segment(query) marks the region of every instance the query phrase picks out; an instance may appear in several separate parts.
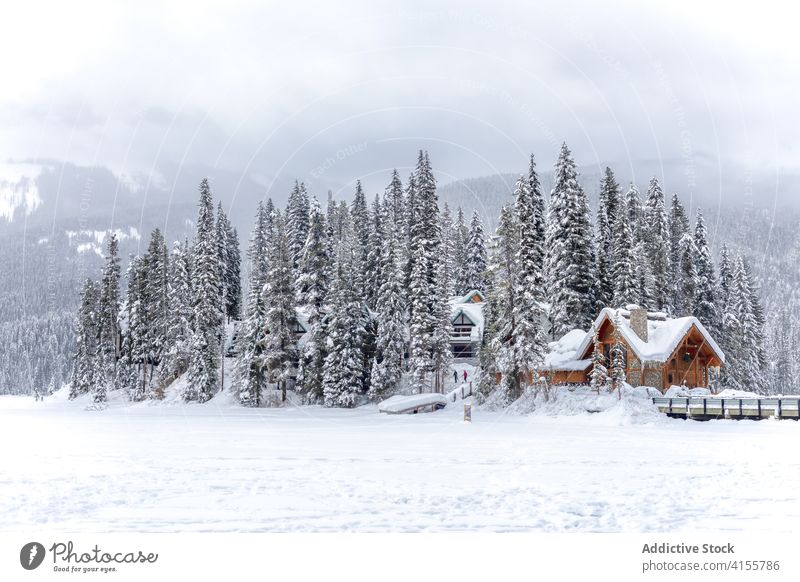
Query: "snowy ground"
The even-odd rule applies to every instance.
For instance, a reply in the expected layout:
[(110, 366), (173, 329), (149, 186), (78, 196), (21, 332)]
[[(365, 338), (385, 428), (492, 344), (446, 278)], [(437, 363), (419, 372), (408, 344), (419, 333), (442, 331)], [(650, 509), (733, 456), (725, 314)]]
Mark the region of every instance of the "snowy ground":
[(800, 480), (800, 424), (793, 421), (688, 421), (669, 419), (652, 411), (645, 399), (619, 404), (605, 397), (600, 404), (606, 411), (589, 415), (584, 409), (596, 407), (566, 398), (529, 416), (473, 409), (473, 423), (463, 423), (461, 402), (433, 414), (387, 416), (370, 406), (354, 410), (333, 410), (314, 407), (251, 410), (235, 406), (224, 394), (206, 405), (114, 403), (105, 411), (85, 411), (86, 402), (69, 402), (55, 397), (41, 404), (20, 396), (0, 398), (0, 532), (38, 529), (92, 532), (119, 531), (584, 531), (666, 531), (708, 529), (787, 532), (800, 530), (800, 509), (795, 486)]

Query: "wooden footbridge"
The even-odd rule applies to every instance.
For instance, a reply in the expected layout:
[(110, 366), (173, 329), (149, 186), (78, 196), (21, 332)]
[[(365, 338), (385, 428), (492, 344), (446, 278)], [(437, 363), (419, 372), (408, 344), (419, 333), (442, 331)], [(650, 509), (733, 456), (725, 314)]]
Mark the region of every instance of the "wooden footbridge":
[(680, 397), (656, 397), (652, 399), (653, 403), (664, 413), (671, 417), (700, 420), (721, 419), (725, 418), (734, 419), (750, 419), (757, 420), (773, 417), (779, 419), (800, 420), (800, 397), (755, 398)]

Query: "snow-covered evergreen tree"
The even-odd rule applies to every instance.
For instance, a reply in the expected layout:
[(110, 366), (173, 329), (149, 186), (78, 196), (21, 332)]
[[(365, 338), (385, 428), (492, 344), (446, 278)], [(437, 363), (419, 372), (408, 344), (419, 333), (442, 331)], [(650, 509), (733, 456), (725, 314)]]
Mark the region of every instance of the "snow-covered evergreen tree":
[(437, 302), (441, 300), (438, 277), (438, 266), (441, 237), (439, 215), (435, 181), (427, 154), (420, 151), (414, 177), (415, 190), (414, 199), (415, 207), (412, 211), (414, 219), (411, 230), (411, 254), (413, 258), (413, 267), (410, 283), (410, 366), (412, 374), (412, 384), (416, 391), (422, 392), (428, 384), (428, 374), (434, 370), (433, 353), (433, 335), (438, 323)]
[(316, 198), (312, 198), (310, 210), (310, 226), (299, 267), (300, 275), (296, 282), (297, 294), (297, 302), (307, 313), (308, 330), (309, 336), (302, 350), (297, 379), (299, 392), (312, 401), (322, 397), (322, 376), (325, 353), (325, 305), (328, 297), (329, 287), (330, 261), (327, 229), (325, 218), (320, 209)]
[(651, 179), (644, 211), (644, 230), (645, 234), (643, 241), (645, 251), (653, 281), (652, 292), (652, 308), (658, 310), (669, 311), (670, 307), (672, 271), (670, 265), (670, 247), (669, 230), (663, 192), (656, 178)]
[(368, 284), (370, 221), (369, 211), (367, 205), (361, 182), (357, 181), (355, 195), (351, 206), (350, 213), (354, 242), (353, 252), (354, 254), (352, 267), (354, 271), (355, 283), (354, 291), (360, 298), (362, 302), (368, 303), (371, 295)]
[(514, 347), (516, 363), (521, 385), (519, 389), (520, 394), (526, 384), (535, 382), (546, 351), (545, 333), (542, 327), (545, 317), (542, 305), (544, 299), (543, 292), (544, 245), (545, 239), (543, 209), (540, 203), (542, 197), (533, 157), (532, 155), (527, 178), (521, 177), (516, 186), (514, 209), (517, 233), (517, 253), (513, 284), (515, 288), (513, 293), (514, 301), (512, 314), (515, 324), (511, 336)]
[(547, 223), (547, 239), (548, 259), (546, 271), (550, 307), (550, 317), (553, 337), (560, 336), (574, 328), (586, 328), (594, 318), (594, 255), (592, 229), (587, 198), (577, 179), (576, 165), (567, 146), (563, 144), (554, 171), (554, 181)]
[(717, 304), (717, 282), (707, 238), (707, 233), (702, 212), (698, 207), (696, 218), (694, 240), (696, 252), (695, 264), (696, 272), (696, 284), (694, 300), (693, 315), (698, 318), (714, 337), (719, 337), (720, 325), (720, 316)]
[(187, 388), (183, 398), (188, 401), (195, 400), (203, 403), (210, 399), (220, 388), (220, 343), (224, 306), (215, 231), (212, 195), (208, 180), (204, 178), (200, 185), (200, 196), (193, 259), (193, 319), (194, 325), (191, 356), (188, 374)]
[(466, 245), (465, 268), (464, 293), (476, 289), (485, 293), (486, 283), (487, 257), (487, 249), (484, 231), (483, 223), (480, 216), (477, 211), (473, 211), (470, 223), (468, 240)]
[(614, 296), (614, 264), (615, 254), (614, 249), (615, 227), (623, 206), (620, 189), (612, 170), (606, 167), (600, 190), (596, 224), (597, 240), (596, 303), (595, 307), (597, 311), (612, 304)]
[(382, 268), (381, 256), (385, 242), (385, 218), (383, 209), (377, 194), (371, 206), (369, 217), (369, 230), (367, 247), (366, 262), (364, 268), (365, 294), (366, 304), (370, 309), (374, 309), (377, 301), (378, 292), (384, 280), (384, 275)]
[(297, 322), (295, 307), (295, 295), (293, 281), (292, 259), (289, 250), (289, 240), (286, 225), (280, 212), (276, 212), (274, 220), (275, 231), (270, 247), (270, 267), (264, 289), (266, 335), (264, 349), (264, 359), (269, 382), (277, 384), (282, 393), (282, 398), (285, 402), (288, 382), (291, 376), (293, 363), (297, 360), (297, 349), (294, 328)]
[(598, 329), (594, 328), (593, 333), (592, 370), (590, 374), (590, 387), (598, 393), (608, 385), (608, 369), (606, 365), (606, 359), (599, 341)]
[(296, 181), (293, 189), (289, 196), (285, 219), (288, 242), (288, 247), (293, 269), (296, 269), (301, 257), (307, 236), (309, 225), (309, 199), (305, 185)]
[(99, 331), (98, 304), (99, 299), (97, 285), (90, 279), (86, 279), (81, 292), (80, 305), (75, 329), (76, 345), (73, 361), (73, 369), (71, 381), (70, 394), (71, 399), (94, 390), (97, 381), (95, 377), (96, 371), (97, 347)]
[(463, 209), (459, 207), (452, 227), (453, 237), (453, 246), (454, 284), (454, 294), (461, 296), (470, 291), (467, 287), (468, 286), (466, 265), (467, 261), (467, 246), (469, 238), (469, 229), (466, 224)]
[(140, 299), (146, 319), (144, 339), (144, 355), (142, 375), (143, 391), (150, 398), (163, 398), (163, 388), (155, 377), (155, 367), (160, 364), (165, 353), (169, 350), (168, 341), (168, 332), (170, 320), (170, 310), (168, 297), (169, 269), (166, 244), (160, 229), (156, 228), (151, 234), (149, 245), (142, 264), (144, 283)]
[(388, 226), (387, 240), (382, 257), (382, 270), (386, 275), (385, 280), (379, 291), (377, 302), (377, 325), (376, 354), (372, 364), (369, 394), (374, 401), (396, 392), (402, 376), (406, 334), (405, 319), (405, 307), (403, 297), (403, 271), (398, 249), (402, 239), (401, 224), (393, 223)]
[(366, 331), (364, 327), (364, 306), (354, 287), (355, 273), (352, 267), (354, 255), (352, 234), (347, 233), (340, 243), (336, 259), (335, 275), (331, 292), (331, 304), (327, 332), (327, 350), (323, 370), (323, 393), (325, 405), (331, 407), (351, 407), (356, 405), (362, 392), (365, 369), (364, 346), (364, 338)]
[(100, 286), (99, 311), (99, 331), (100, 353), (104, 381), (109, 385), (116, 381), (117, 360), (120, 356), (119, 325), (120, 299), (120, 285), (121, 271), (117, 235), (112, 231), (108, 236), (108, 241), (106, 253), (106, 261)]
[(669, 219), (669, 233), (670, 263), (673, 284), (671, 305), (674, 309), (673, 313), (680, 313), (680, 306), (678, 305), (683, 299), (678, 296), (681, 294), (682, 278), (681, 272), (682, 264), (682, 255), (685, 250), (685, 245), (684, 238), (689, 232), (689, 221), (685, 210), (676, 193), (672, 198)]
[(625, 371), (626, 367), (627, 349), (622, 341), (620, 331), (619, 333), (620, 319), (616, 313), (614, 324), (615, 329), (613, 338), (614, 340), (610, 351), (611, 367), (611, 372), (610, 377), (613, 390), (617, 390), (620, 395), (623, 384), (627, 381)]
[[(518, 261), (519, 257), (519, 240), (520, 230), (511, 207), (506, 205), (501, 211), (490, 257), (490, 270), (493, 282), (492, 293), (487, 302), (491, 303), (496, 323), (496, 332), (493, 336), (491, 350), (495, 356), (497, 370), (501, 375), (498, 401), (504, 404), (509, 404), (521, 395), (522, 387), (522, 377), (515, 339), (518, 324), (515, 307), (518, 299), (517, 294), (521, 287), (516, 278), (519, 271)], [(525, 189), (524, 181), (520, 180), (517, 184), (517, 189)]]
[(698, 254), (692, 233), (686, 232), (680, 242), (679, 247), (679, 259), (674, 286), (674, 298), (673, 302), (674, 312), (677, 316), (683, 316), (692, 315), (693, 310), (696, 302), (695, 297), (696, 293), (697, 273), (695, 265), (695, 258)]
[(620, 213), (615, 229), (616, 236), (614, 246), (615, 252), (613, 270), (613, 281), (614, 287), (613, 304), (617, 307), (625, 307), (628, 303), (639, 303), (639, 286), (637, 280), (637, 262), (634, 252), (633, 239), (629, 224), (629, 213)]
[(173, 246), (169, 267), (169, 278), (168, 295), (169, 313), (167, 335), (167, 344), (168, 348), (162, 359), (160, 367), (161, 382), (166, 385), (188, 370), (192, 329), (191, 286), (190, 260), (188, 254), (189, 245), (187, 240), (183, 243), (176, 241)]
[(632, 182), (624, 197), (624, 204), (627, 215), (627, 219), (632, 238), (633, 245), (639, 242), (643, 239), (644, 233), (644, 227), (643, 223), (644, 217), (644, 210), (640, 193), (637, 187)]

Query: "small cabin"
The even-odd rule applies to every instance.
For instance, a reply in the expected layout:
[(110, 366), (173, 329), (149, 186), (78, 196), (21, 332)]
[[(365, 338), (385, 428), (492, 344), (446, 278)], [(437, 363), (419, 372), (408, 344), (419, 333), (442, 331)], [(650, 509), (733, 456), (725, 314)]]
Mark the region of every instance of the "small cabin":
[(551, 384), (585, 384), (589, 382), (594, 348), (594, 330), (597, 330), (599, 348), (604, 355), (606, 367), (611, 368), (611, 347), (618, 341), (623, 345), (625, 376), (628, 383), (634, 386), (651, 386), (663, 391), (673, 385), (685, 385), (689, 387), (708, 387), (712, 370), (717, 370), (725, 364), (725, 355), (700, 321), (694, 317), (669, 318), (664, 313), (650, 312), (632, 304), (625, 309), (604, 308), (596, 319), (590, 331), (573, 330), (556, 342), (551, 343), (543, 371)]
[(452, 328), (450, 338), (451, 349), (454, 358), (462, 360), (476, 358), (483, 331), (483, 305), (486, 297), (478, 290), (472, 290), (463, 296), (450, 298)]

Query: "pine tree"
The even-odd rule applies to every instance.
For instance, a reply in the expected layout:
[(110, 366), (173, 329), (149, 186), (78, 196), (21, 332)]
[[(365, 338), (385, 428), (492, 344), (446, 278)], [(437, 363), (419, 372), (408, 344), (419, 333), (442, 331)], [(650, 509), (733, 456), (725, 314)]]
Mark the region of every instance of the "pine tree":
[(225, 256), (226, 260), (223, 271), (225, 295), (225, 313), (228, 321), (241, 319), (242, 311), (241, 266), (241, 255), (238, 234), (229, 219), (225, 216), (224, 227), (224, 235), (226, 243), (226, 247)]
[(370, 309), (374, 309), (376, 304), (378, 292), (384, 280), (384, 275), (382, 268), (381, 256), (385, 242), (385, 218), (378, 196), (376, 195), (369, 214), (369, 231), (365, 267), (364, 272), (366, 303)]
[(542, 199), (538, 177), (535, 170), (535, 163), (532, 155), (527, 179), (521, 177), (515, 188), (515, 213), (518, 243), (514, 281), (514, 301), (512, 314), (515, 324), (511, 337), (514, 345), (516, 364), (523, 386), (530, 382), (535, 382), (546, 351), (546, 345), (542, 323), (544, 319), (543, 301), (544, 233), (543, 209), (539, 203)]
[(162, 384), (166, 385), (176, 379), (188, 369), (190, 354), (190, 343), (192, 332), (191, 324), (192, 318), (189, 256), (187, 251), (189, 247), (188, 241), (181, 243), (176, 241), (173, 246), (172, 254), (169, 263), (169, 276), (168, 297), (169, 313), (167, 335), (167, 343), (168, 349), (163, 357), (160, 372)]
[(675, 314), (679, 316), (686, 316), (691, 315), (696, 302), (695, 297), (696, 293), (697, 273), (695, 265), (695, 258), (698, 254), (695, 246), (694, 239), (688, 231), (684, 235), (679, 244), (679, 259), (677, 275), (675, 285), (674, 304)]
[(322, 371), (325, 355), (325, 306), (329, 290), (329, 250), (326, 231), (325, 218), (320, 209), (316, 198), (312, 198), (310, 213), (310, 226), (299, 267), (300, 275), (296, 282), (296, 297), (298, 306), (306, 310), (309, 327), (308, 339), (302, 349), (297, 380), (299, 391), (312, 401), (322, 396)]
[[(520, 230), (511, 207), (506, 206), (501, 211), (490, 260), (490, 270), (492, 274), (493, 284), (492, 294), (487, 301), (491, 303), (496, 323), (496, 331), (491, 340), (493, 344), (491, 350), (495, 354), (497, 370), (501, 375), (499, 390), (501, 403), (509, 404), (521, 395), (521, 371), (515, 342), (518, 324), (515, 307), (518, 299), (517, 292), (520, 287), (517, 283)], [(517, 188), (525, 188), (520, 180)]]
[(262, 392), (266, 387), (267, 380), (265, 354), (267, 324), (266, 319), (266, 305), (263, 291), (267, 280), (269, 264), (268, 253), (273, 233), (271, 228), (274, 224), (273, 209), (269, 211), (259, 202), (256, 214), (256, 221), (251, 235), (248, 255), (250, 262), (249, 289), (245, 311), (246, 315), (237, 338), (238, 358), (236, 364), (236, 371), (239, 388), (239, 400), (243, 406), (254, 407), (260, 406), (262, 401)]
[(441, 234), (440, 243), (439, 266), (442, 291), (446, 302), (455, 292), (455, 254), (454, 243), (455, 245), (452, 217), (448, 206), (445, 202), (441, 213), (440, 224), (440, 230)]
[(631, 182), (629, 189), (625, 195), (624, 206), (627, 213), (627, 219), (632, 238), (633, 245), (639, 242), (644, 238), (644, 227), (643, 223), (644, 217), (644, 211), (641, 196), (637, 187)]
[(596, 224), (597, 236), (597, 262), (596, 311), (611, 305), (614, 297), (614, 279), (613, 274), (615, 251), (614, 253), (615, 227), (623, 207), (619, 185), (611, 169), (606, 167), (600, 190)]
[(552, 191), (547, 226), (547, 246), (548, 250), (547, 283), (551, 307), (550, 316), (553, 336), (559, 336), (574, 328), (586, 328), (594, 318), (594, 299), (593, 295), (594, 273), (594, 255), (592, 241), (592, 229), (587, 198), (578, 181), (575, 163), (567, 146), (563, 144), (554, 172), (554, 186)]
[(309, 225), (309, 198), (304, 184), (295, 182), (294, 188), (290, 194), (285, 217), (288, 242), (288, 250), (290, 257), (292, 268), (296, 269), (300, 260), (307, 236)]
[(142, 392), (153, 399), (163, 397), (163, 390), (159, 383), (153, 383), (155, 366), (159, 365), (165, 353), (169, 348), (167, 343), (170, 315), (168, 292), (169, 270), (166, 244), (160, 231), (157, 227), (152, 233), (146, 254), (143, 259), (143, 287), (140, 299), (146, 319), (144, 338), (144, 358), (142, 364)]
[(614, 291), (613, 302), (616, 307), (624, 307), (628, 304), (638, 302), (638, 288), (636, 274), (636, 258), (634, 254), (634, 250), (631, 231), (629, 225), (629, 214), (624, 213), (619, 216), (615, 229), (616, 237), (614, 245), (615, 253), (613, 269), (613, 275)]
[(590, 387), (598, 393), (605, 388), (608, 382), (608, 370), (606, 366), (606, 359), (599, 341), (599, 336), (598, 329), (594, 328), (593, 334), (592, 370), (590, 376)]
[(414, 177), (415, 190), (413, 215), (414, 219), (411, 230), (411, 254), (414, 258), (410, 284), (411, 295), (409, 332), (411, 357), (412, 385), (416, 391), (420, 392), (426, 388), (428, 374), (434, 370), (435, 364), (433, 358), (434, 345), (433, 335), (438, 323), (437, 302), (441, 300), (438, 277), (438, 263), (441, 240), (440, 223), (435, 181), (427, 154), (420, 151)]
[(487, 257), (487, 252), (483, 224), (477, 211), (473, 211), (469, 229), (469, 234), (466, 246), (464, 286), (464, 293), (477, 289), (485, 293), (486, 283)]
[(98, 288), (91, 279), (87, 279), (82, 287), (80, 304), (75, 331), (75, 343), (76, 347), (73, 359), (73, 369), (71, 381), (70, 394), (71, 399), (94, 390), (96, 384), (99, 379), (95, 378), (96, 368), (98, 334), (99, 330), (98, 321)]
[(403, 272), (398, 250), (402, 234), (397, 222), (388, 226), (387, 240), (382, 257), (382, 269), (386, 276), (385, 280), (379, 291), (377, 302), (377, 322), (376, 355), (372, 365), (369, 395), (373, 401), (396, 392), (402, 376), (405, 345), (405, 310), (403, 300)]
[(647, 199), (644, 211), (644, 225), (645, 235), (643, 241), (645, 251), (653, 278), (652, 299), (652, 307), (658, 310), (670, 311), (671, 284), (672, 272), (670, 265), (670, 239), (663, 192), (656, 178), (651, 178)]
[(682, 241), (689, 232), (689, 221), (684, 208), (676, 193), (672, 197), (669, 221), (669, 231), (670, 263), (673, 284), (671, 305), (674, 309), (673, 313), (679, 313), (680, 309), (679, 302), (683, 300), (678, 297), (682, 293), (681, 284), (682, 253), (686, 250), (682, 245)]
[(362, 391), (362, 384), (364, 376), (364, 312), (363, 305), (354, 289), (355, 274), (352, 265), (354, 258), (352, 235), (347, 234), (340, 244), (336, 260), (335, 276), (331, 293), (332, 300), (327, 333), (328, 337), (327, 350), (323, 370), (323, 392), (325, 405), (331, 407), (350, 407), (355, 406)]
[(218, 253), (215, 233), (212, 196), (208, 180), (204, 178), (201, 183), (194, 252), (193, 279), (193, 316), (194, 326), (192, 342), (192, 354), (189, 367), (187, 388), (184, 394), (184, 399), (206, 402), (219, 390), (220, 347), (224, 303), (222, 297)]
[(453, 236), (453, 261), (455, 273), (454, 290), (455, 294), (461, 296), (470, 291), (468, 288), (466, 267), (467, 259), (467, 244), (469, 237), (469, 230), (466, 225), (463, 210), (459, 206), (455, 221), (452, 226)]
[(354, 199), (350, 210), (354, 239), (354, 258), (353, 265), (355, 280), (355, 290), (362, 302), (368, 302), (370, 298), (368, 287), (369, 250), (370, 227), (370, 218), (365, 196), (360, 181), (357, 181)]
[(406, 202), (403, 190), (402, 182), (400, 179), (398, 171), (394, 168), (391, 180), (385, 191), (384, 199), (387, 211), (386, 216), (387, 224), (397, 228), (402, 228), (404, 221), (406, 206)]
[(121, 267), (118, 252), (118, 241), (115, 233), (111, 232), (108, 237), (108, 241), (105, 266), (100, 287), (99, 312), (99, 330), (100, 356), (102, 360), (103, 378), (106, 383), (114, 383), (116, 376), (117, 360), (120, 356), (119, 327)]
[(626, 367), (626, 348), (621, 339), (621, 335), (619, 331), (620, 322), (619, 315), (616, 314), (614, 320), (614, 342), (610, 350), (611, 366), (611, 375), (612, 389), (617, 390), (620, 397), (623, 385), (626, 381), (625, 369)]
[(702, 213), (698, 207), (696, 218), (694, 240), (696, 251), (696, 283), (693, 312), (694, 316), (698, 318), (714, 337), (719, 337), (720, 327), (720, 317), (717, 305), (717, 283), (707, 239), (707, 233)]
[(282, 393), (282, 400), (285, 401), (288, 381), (291, 376), (292, 366), (297, 357), (297, 350), (294, 329), (297, 319), (295, 307), (291, 256), (289, 252), (288, 235), (284, 220), (280, 213), (275, 214), (275, 231), (270, 250), (270, 268), (264, 290), (266, 334), (264, 357), (269, 381), (277, 384)]

